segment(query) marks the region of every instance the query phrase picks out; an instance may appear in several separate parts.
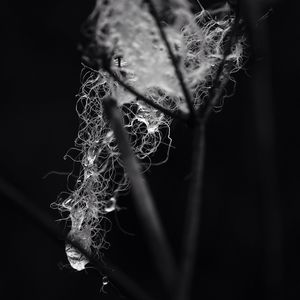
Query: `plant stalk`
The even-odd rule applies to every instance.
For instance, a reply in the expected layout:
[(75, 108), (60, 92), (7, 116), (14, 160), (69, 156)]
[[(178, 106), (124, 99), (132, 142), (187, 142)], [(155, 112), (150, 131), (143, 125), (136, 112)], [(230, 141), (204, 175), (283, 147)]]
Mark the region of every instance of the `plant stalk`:
[(103, 103), (105, 112), (111, 124), (124, 164), (126, 173), (132, 185), (133, 197), (138, 215), (145, 232), (147, 241), (159, 274), (168, 292), (173, 288), (174, 278), (176, 278), (177, 272), (174, 258), (167, 240), (157, 212), (154, 203), (152, 196), (147, 183), (141, 172), (140, 166), (137, 161), (131, 148), (128, 135), (123, 126), (121, 114), (116, 105), (116, 101), (112, 98), (106, 98)]

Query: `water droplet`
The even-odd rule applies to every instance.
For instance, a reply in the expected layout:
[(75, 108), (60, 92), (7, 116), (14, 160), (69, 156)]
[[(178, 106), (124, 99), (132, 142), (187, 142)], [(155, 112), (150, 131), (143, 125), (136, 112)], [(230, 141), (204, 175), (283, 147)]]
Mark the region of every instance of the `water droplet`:
[(109, 280), (107, 276), (103, 276), (102, 281), (103, 286), (107, 285), (109, 282)]
[(116, 201), (115, 197), (111, 197), (106, 203), (105, 210), (104, 208), (105, 212), (111, 212), (115, 210), (116, 208)]

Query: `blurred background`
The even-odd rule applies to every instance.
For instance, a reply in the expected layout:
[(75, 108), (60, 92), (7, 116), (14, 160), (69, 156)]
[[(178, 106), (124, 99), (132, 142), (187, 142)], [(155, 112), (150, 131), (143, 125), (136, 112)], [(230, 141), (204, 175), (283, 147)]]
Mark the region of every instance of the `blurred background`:
[[(250, 1), (245, 1), (243, 12), (248, 28), (248, 59), (242, 71), (234, 75), (237, 82), (234, 96), (226, 99), (222, 111), (211, 116), (208, 124), (203, 216), (199, 238), (199, 247), (193, 293), (195, 299), (253, 299), (262, 295), (266, 299), (298, 299), (300, 295), (300, 255), (300, 218), (298, 113), (299, 35), (297, 23), (299, 4), (294, 1)], [(67, 186), (67, 176), (55, 174), (45, 175), (52, 171), (67, 173), (73, 169), (73, 161), (62, 159), (76, 138), (79, 121), (75, 110), (76, 96), (80, 87), (81, 57), (77, 47), (81, 39), (80, 27), (93, 8), (94, 1), (53, 0), (49, 1), (5, 1), (1, 2), (2, 84), (0, 130), (1, 141), (0, 164), (1, 176), (18, 188), (36, 205), (49, 213), (54, 220), (61, 218), (57, 211), (50, 209), (50, 205)], [(0, 298), (5, 299), (52, 299), (131, 299), (117, 284), (109, 283), (101, 294), (102, 276), (91, 267), (85, 271), (77, 272), (68, 266), (63, 242), (57, 244), (35, 225), (0, 192), (1, 205), (2, 251), (2, 279), (0, 283)], [(190, 129), (175, 121), (172, 125), (173, 148), (168, 161), (162, 165), (153, 167), (146, 173), (168, 235), (178, 258), (188, 182), (190, 177), (191, 137)], [(124, 208), (116, 214), (111, 214), (112, 229), (107, 238), (112, 247), (103, 254), (142, 285), (155, 293), (157, 282), (148, 251), (129, 195), (119, 198), (118, 205)], [(159, 161), (165, 150), (163, 146), (153, 159)], [(265, 286), (275, 287), (276, 295), (271, 296)], [(200, 1), (207, 8), (218, 1)]]

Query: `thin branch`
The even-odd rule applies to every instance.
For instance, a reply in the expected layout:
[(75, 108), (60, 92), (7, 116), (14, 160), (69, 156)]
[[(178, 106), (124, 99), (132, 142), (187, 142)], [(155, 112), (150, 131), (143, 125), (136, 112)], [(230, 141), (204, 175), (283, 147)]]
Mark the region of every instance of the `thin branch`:
[(211, 94), (210, 101), (208, 101), (207, 105), (204, 110), (199, 111), (199, 116), (202, 121), (202, 122), (206, 123), (208, 118), (210, 114), (213, 110), (213, 108), (217, 105), (218, 101), (222, 96), (224, 89), (229, 81), (229, 75), (228, 73), (226, 78), (224, 74), (224, 76), (223, 80), (213, 89), (213, 93), (215, 94)]
[(128, 176), (132, 185), (133, 195), (137, 211), (147, 237), (146, 239), (148, 243), (161, 278), (166, 287), (168, 292), (173, 288), (174, 278), (176, 278), (177, 272), (174, 258), (164, 232), (158, 215), (155, 207), (154, 202), (146, 181), (142, 174), (138, 163), (131, 148), (128, 135), (123, 126), (121, 114), (116, 105), (116, 100), (110, 98), (106, 98), (103, 103), (105, 112), (109, 119), (121, 153), (121, 158), (123, 159), (126, 173)]
[(191, 118), (193, 120), (197, 119), (196, 118), (195, 110), (193, 104), (193, 98), (188, 87), (187, 86), (184, 80), (184, 78), (179, 66), (178, 61), (178, 60), (173, 52), (173, 51), (169, 42), (166, 34), (160, 22), (158, 13), (152, 0), (145, 0), (145, 2), (149, 5), (150, 11), (156, 23), (157, 27), (158, 28), (162, 39), (165, 44), (166, 47), (176, 74), (178, 80), (189, 109)]
[[(198, 114), (198, 118), (204, 118), (206, 123), (206, 121), (213, 108), (216, 104), (222, 93), (224, 88), (229, 80), (229, 75), (232, 63), (226, 63), (228, 56), (230, 55), (232, 46), (235, 42), (237, 35), (238, 27), (240, 18), (238, 12), (238, 8), (233, 23), (229, 32), (228, 31), (229, 38), (225, 44), (224, 48), (225, 47), (222, 61), (221, 62), (218, 67), (215, 77), (213, 81), (212, 88), (208, 96), (208, 101), (204, 105), (199, 107)], [(228, 70), (225, 72), (225, 65)], [(224, 78), (221, 80), (222, 75)]]
[(188, 204), (185, 218), (184, 235), (181, 269), (178, 287), (179, 287), (176, 296), (176, 300), (184, 300), (188, 299), (190, 286), (192, 281), (193, 272), (196, 261), (198, 235), (199, 229), (201, 225), (203, 201), (202, 193), (203, 187), (203, 177), (205, 162), (205, 132), (207, 119), (213, 108), (222, 95), (225, 86), (228, 81), (226, 77), (215, 91), (215, 94), (205, 112), (194, 128), (194, 135), (192, 161), (192, 179), (190, 186), (188, 197)]
[(187, 122), (188, 118), (187, 114), (180, 110), (176, 111), (172, 111), (156, 103), (142, 94), (132, 87), (124, 82), (119, 76), (112, 71), (109, 67), (104, 64), (103, 63), (103, 68), (108, 72), (111, 77), (129, 92), (134, 95), (139, 99), (137, 100), (141, 100), (150, 106), (156, 109), (166, 115), (174, 119), (178, 119), (182, 121)]
[(2, 178), (0, 178), (0, 192), (12, 200), (14, 205), (28, 215), (29, 218), (34, 222), (57, 242), (61, 242), (63, 240), (75, 248), (88, 259), (91, 264), (102, 274), (104, 274), (124, 288), (129, 294), (137, 300), (143, 299), (144, 300), (153, 300), (139, 285), (124, 273), (107, 262), (104, 263), (93, 256), (84, 249), (81, 244), (72, 239), (69, 238), (66, 233), (61, 230), (52, 220), (50, 216), (33, 204), (20, 192), (13, 186)]
[(198, 122), (195, 127), (193, 135), (194, 137), (193, 144), (192, 163), (192, 180), (191, 182), (187, 200), (188, 204), (185, 217), (185, 223), (183, 235), (184, 236), (182, 258), (180, 273), (180, 278), (178, 278), (178, 288), (176, 291), (175, 299), (182, 300), (188, 299), (190, 286), (192, 281), (193, 271), (196, 259), (198, 231), (201, 221), (203, 201), (202, 197), (204, 164), (205, 162), (205, 122)]
[[(206, 123), (209, 116), (214, 107), (221, 96), (225, 86), (229, 79), (229, 74), (225, 76), (224, 71), (225, 64), (235, 38), (235, 35), (237, 28), (238, 21), (236, 17), (229, 33), (230, 35), (228, 42), (225, 46), (223, 59), (218, 68), (211, 92), (209, 93), (208, 100), (202, 108), (201, 106), (197, 113), (198, 117), (194, 130), (193, 150), (192, 159), (192, 179), (189, 190), (188, 198), (188, 202), (185, 219), (184, 236), (182, 245), (183, 249), (182, 256), (182, 262), (180, 272), (182, 276), (179, 279), (178, 284), (178, 288), (176, 296), (176, 300), (185, 300), (189, 298), (190, 289), (196, 260), (197, 245), (199, 229), (201, 224), (203, 201), (202, 193), (203, 185), (203, 177), (205, 161), (205, 133)], [(221, 76), (224, 76), (224, 77), (221, 81)]]

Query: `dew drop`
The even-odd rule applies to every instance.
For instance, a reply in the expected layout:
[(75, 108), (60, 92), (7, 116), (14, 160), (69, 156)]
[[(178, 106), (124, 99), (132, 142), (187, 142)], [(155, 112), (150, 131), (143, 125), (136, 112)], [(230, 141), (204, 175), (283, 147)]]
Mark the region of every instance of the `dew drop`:
[(105, 212), (111, 212), (115, 210), (116, 208), (116, 201), (115, 197), (111, 197), (106, 203), (105, 209), (104, 207)]
[(103, 276), (102, 281), (103, 286), (107, 285), (109, 282), (108, 277), (107, 276)]

